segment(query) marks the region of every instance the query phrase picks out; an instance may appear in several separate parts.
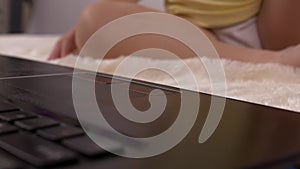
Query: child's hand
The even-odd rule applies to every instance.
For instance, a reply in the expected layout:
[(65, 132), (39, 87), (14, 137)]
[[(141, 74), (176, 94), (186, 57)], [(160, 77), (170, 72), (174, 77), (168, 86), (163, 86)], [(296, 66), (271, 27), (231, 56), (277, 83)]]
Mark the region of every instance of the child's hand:
[(73, 52), (79, 51), (84, 44), (93, 33), (100, 28), (101, 24), (101, 19), (98, 14), (98, 8), (102, 8), (103, 5), (105, 5), (105, 2), (101, 3), (96, 3), (92, 4), (85, 9), (81, 15), (77, 25), (73, 27), (71, 31), (62, 36), (56, 44), (51, 53), (48, 59), (49, 60), (58, 59), (64, 57)]
[(49, 60), (57, 59), (64, 57), (73, 52), (79, 51), (91, 35), (97, 31), (101, 27), (109, 22), (127, 14), (133, 13), (131, 9), (136, 12), (140, 11), (134, 8), (133, 2), (138, 2), (135, 0), (128, 0), (124, 1), (124, 0), (120, 1), (116, 0), (115, 1), (109, 0), (103, 0), (90, 5), (83, 11), (80, 17), (78, 24), (69, 32), (64, 35), (56, 44), (53, 50), (48, 59)]
[(64, 57), (78, 49), (78, 48), (75, 41), (75, 35), (76, 29), (74, 28), (73, 30), (66, 34), (62, 37), (60, 39), (56, 44), (51, 53), (48, 59), (49, 60), (58, 59)]

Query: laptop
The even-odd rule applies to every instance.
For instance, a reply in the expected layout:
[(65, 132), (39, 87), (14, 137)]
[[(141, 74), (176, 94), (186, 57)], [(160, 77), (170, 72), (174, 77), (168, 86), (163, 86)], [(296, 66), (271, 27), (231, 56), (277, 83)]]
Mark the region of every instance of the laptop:
[[(242, 168), (281, 169), (300, 169), (300, 112), (294, 112), (231, 99), (227, 99), (222, 118), (216, 129), (210, 138), (203, 143), (199, 143), (199, 136), (207, 118), (211, 99), (215, 96), (137, 80), (130, 81), (123, 77), (114, 78), (110, 75), (78, 70), (73, 74), (74, 70), (71, 68), (4, 56), (0, 56), (0, 169), (34, 169), (38, 168), (61, 169), (114, 169), (118, 168), (129, 169), (164, 169), (168, 168), (177, 169), (237, 169)], [(180, 107), (181, 96), (184, 92), (192, 98), (199, 98), (201, 103), (195, 123), (183, 139), (171, 148), (158, 154), (142, 158), (121, 156), (114, 152), (123, 152), (127, 145), (114, 136), (105, 128), (101, 128), (102, 124), (96, 125), (91, 122), (82, 123), (76, 111), (76, 106), (90, 106), (90, 100), (84, 99), (75, 102), (72, 93), (72, 83), (75, 79), (79, 85), (79, 89), (89, 86), (94, 86), (95, 99), (105, 119), (110, 123), (114, 130), (127, 136), (138, 138), (146, 138), (158, 135), (169, 129), (177, 118)], [(112, 85), (122, 93), (129, 85), (129, 97), (133, 106), (140, 111), (147, 111), (150, 106), (149, 96), (153, 90), (158, 89), (163, 92), (153, 96), (159, 99), (163, 96), (167, 100), (165, 109), (162, 115), (150, 123), (138, 123), (129, 120), (120, 114), (113, 102), (111, 90)], [(101, 147), (90, 136), (98, 136), (107, 142), (106, 147)], [(138, 142), (129, 142), (131, 147), (142, 150), (143, 145)], [(97, 110), (91, 108), (87, 114)], [(162, 145), (169, 143), (164, 141)]]

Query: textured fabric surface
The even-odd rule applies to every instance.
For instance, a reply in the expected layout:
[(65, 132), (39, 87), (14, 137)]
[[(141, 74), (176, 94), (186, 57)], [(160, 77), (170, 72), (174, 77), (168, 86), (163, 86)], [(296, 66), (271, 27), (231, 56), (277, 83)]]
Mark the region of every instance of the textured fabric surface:
[[(300, 112), (300, 69), (291, 67), (273, 64), (253, 64), (227, 60), (222, 60), (225, 69), (227, 88), (227, 97), (243, 100), (260, 104), (292, 110)], [(184, 88), (195, 90), (198, 88), (200, 91), (210, 93), (210, 83), (206, 72), (199, 59), (195, 58), (183, 60), (194, 73), (197, 81), (196, 85), (187, 81), (188, 73), (178, 61), (172, 60), (149, 58), (131, 57), (129, 61), (128, 69), (132, 69), (133, 67), (142, 65), (146, 67), (155, 65), (168, 68), (171, 72), (176, 80), (184, 84)], [(36, 36), (21, 35), (17, 36), (0, 36), (0, 53), (46, 62), (46, 59), (57, 38), (50, 36)], [(137, 78), (168, 85), (176, 86), (176, 82), (166, 74), (154, 70), (150, 70), (139, 74)], [(116, 59), (106, 60), (102, 61), (99, 71), (112, 74), (125, 57), (120, 57)], [(81, 68), (90, 70), (99, 65), (100, 61), (89, 58), (78, 58), (77, 60)], [(74, 66), (77, 57), (69, 56), (60, 60), (52, 61), (53, 64), (57, 64), (70, 66)], [(124, 71), (118, 75), (129, 76)], [(215, 62), (215, 60), (204, 58), (208, 61)]]

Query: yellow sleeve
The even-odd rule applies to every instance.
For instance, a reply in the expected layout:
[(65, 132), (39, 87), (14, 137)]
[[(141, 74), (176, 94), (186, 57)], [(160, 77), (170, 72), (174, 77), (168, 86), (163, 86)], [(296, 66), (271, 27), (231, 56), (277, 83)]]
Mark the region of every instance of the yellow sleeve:
[(254, 16), (259, 12), (262, 0), (166, 0), (165, 3), (167, 12), (183, 17), (189, 20), (202, 27), (209, 28), (220, 28), (230, 26), (246, 20)]

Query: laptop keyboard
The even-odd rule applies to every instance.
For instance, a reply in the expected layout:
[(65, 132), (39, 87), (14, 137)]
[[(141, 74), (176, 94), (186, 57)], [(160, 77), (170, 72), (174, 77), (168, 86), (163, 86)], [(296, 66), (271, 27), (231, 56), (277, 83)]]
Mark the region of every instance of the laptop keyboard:
[[(12, 105), (4, 103), (0, 103), (0, 169), (20, 169), (24, 168), (24, 162), (30, 166), (41, 168), (55, 166), (62, 164), (70, 165), (77, 162), (82, 158), (92, 158), (92, 159), (110, 156), (111, 154), (101, 148), (92, 141), (89, 137), (85, 135), (83, 130), (75, 126), (68, 125), (47, 117), (38, 115), (28, 112), (22, 111)], [(112, 149), (122, 150), (121, 146), (117, 143), (112, 145)]]
[[(10, 104), (5, 103), (0, 101), (0, 169), (22, 169), (53, 168), (76, 167), (77, 164), (87, 164), (87, 162), (102, 160), (107, 157), (113, 156), (112, 154), (104, 150), (93, 142), (88, 136), (86, 136), (83, 130), (77, 126), (66, 124), (51, 118), (22, 110)], [(113, 151), (122, 151), (123, 149), (121, 144), (108, 138), (102, 138), (101, 141), (107, 141), (106, 145), (110, 145), (109, 149)], [(288, 164), (289, 169), (300, 169), (300, 164)], [(134, 87), (135, 91), (147, 91)], [(286, 164), (281, 168), (285, 168)]]

